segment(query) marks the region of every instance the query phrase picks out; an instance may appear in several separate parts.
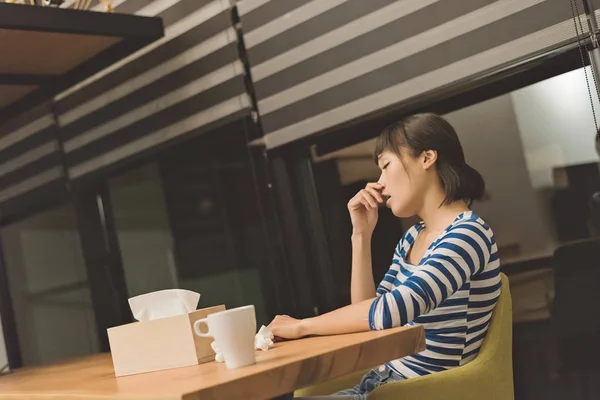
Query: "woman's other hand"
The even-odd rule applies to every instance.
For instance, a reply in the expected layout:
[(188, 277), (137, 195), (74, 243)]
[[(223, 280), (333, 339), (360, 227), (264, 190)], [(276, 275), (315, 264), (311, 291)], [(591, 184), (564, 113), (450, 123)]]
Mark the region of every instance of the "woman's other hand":
[(305, 330), (303, 325), (303, 321), (290, 317), (286, 315), (278, 315), (269, 325), (268, 327), (274, 335), (276, 339), (298, 339), (306, 336)]
[(384, 187), (384, 186), (378, 183), (368, 183), (365, 188), (360, 191), (349, 201), (348, 206), (353, 227), (353, 234), (364, 234), (371, 235), (373, 232), (378, 220), (378, 209), (381, 204), (383, 204), (383, 197), (381, 193)]

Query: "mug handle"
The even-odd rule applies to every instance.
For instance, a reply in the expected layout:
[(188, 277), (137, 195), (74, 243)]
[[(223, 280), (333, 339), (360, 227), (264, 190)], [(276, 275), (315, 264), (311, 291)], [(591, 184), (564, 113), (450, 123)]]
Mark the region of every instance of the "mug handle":
[[(202, 319), (198, 319), (194, 324), (194, 330), (196, 334), (197, 335), (201, 337), (212, 337), (209, 326), (206, 318)], [(205, 324), (207, 331), (206, 333), (201, 332), (200, 327), (201, 324)]]

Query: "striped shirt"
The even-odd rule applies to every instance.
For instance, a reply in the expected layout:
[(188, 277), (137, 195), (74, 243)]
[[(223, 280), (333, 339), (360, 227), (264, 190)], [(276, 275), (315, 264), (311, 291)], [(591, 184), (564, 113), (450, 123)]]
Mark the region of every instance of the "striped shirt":
[(493, 309), (499, 296), (501, 284), (497, 246), (491, 229), (474, 213), (470, 211), (461, 214), (429, 247), (418, 266), (408, 263), (406, 256), (420, 231), (425, 227), (422, 223), (414, 226), (407, 231), (397, 246), (391, 266), (377, 290), (377, 297), (370, 307), (369, 320), (371, 330), (378, 330), (407, 325), (423, 325), (426, 335), (426, 350), (418, 354), (389, 362), (388, 366), (406, 378), (421, 376), (466, 364), (475, 358), (486, 334)]

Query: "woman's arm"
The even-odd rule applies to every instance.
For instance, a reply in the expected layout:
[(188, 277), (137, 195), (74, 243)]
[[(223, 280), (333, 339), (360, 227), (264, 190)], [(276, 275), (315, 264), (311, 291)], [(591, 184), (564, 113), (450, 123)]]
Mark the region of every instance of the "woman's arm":
[(300, 320), (287, 316), (277, 316), (271, 323), (269, 327), (275, 337), (287, 339), (297, 339), (305, 336), (316, 335), (332, 335), (369, 331), (369, 310), (374, 299), (369, 299), (316, 317)]
[(301, 322), (303, 326), (304, 335), (331, 335), (369, 331), (369, 310), (375, 298), (371, 298), (316, 317), (306, 319)]
[(376, 290), (373, 276), (371, 252), (371, 235), (365, 234), (352, 234), (352, 264), (351, 287), (351, 303), (355, 304), (365, 300), (374, 298), (376, 295)]
[(375, 285), (372, 272), (371, 249), (371, 240), (374, 229), (378, 219), (378, 206), (384, 202), (381, 193), (383, 189), (383, 185), (376, 183), (368, 183), (365, 188), (360, 191), (349, 201), (347, 206), (349, 211), (353, 227), (352, 242), (352, 265), (351, 288), (351, 301), (353, 304), (371, 298), (375, 297)]
[(491, 244), (480, 225), (467, 223), (452, 230), (436, 247), (425, 263), (401, 285), (390, 292), (378, 297), (371, 298), (319, 316), (299, 321), (289, 317), (277, 317), (270, 325), (274, 335), (283, 338), (294, 339), (309, 335), (331, 335), (385, 329), (405, 325), (421, 315), (428, 313), (461, 288), (464, 283), (469, 280), (470, 276), (482, 269), (490, 258)]

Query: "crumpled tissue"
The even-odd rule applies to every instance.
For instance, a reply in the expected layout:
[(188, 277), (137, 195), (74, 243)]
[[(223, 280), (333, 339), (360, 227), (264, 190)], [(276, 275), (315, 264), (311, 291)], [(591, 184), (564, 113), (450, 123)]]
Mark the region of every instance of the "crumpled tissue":
[(192, 291), (180, 289), (168, 289), (148, 293), (130, 298), (129, 303), (131, 310), (135, 319), (140, 322), (169, 317), (185, 314), (196, 310), (200, 299), (200, 294)]
[[(255, 350), (261, 350), (265, 351), (274, 345), (274, 341), (273, 343), (274, 336), (269, 328), (262, 325), (255, 337)], [(224, 358), (223, 353), (220, 352), (217, 346), (215, 340), (211, 344), (212, 349), (216, 353), (215, 357), (215, 361), (220, 362), (225, 362)]]
[(259, 330), (255, 338), (255, 348), (265, 351), (272, 347), (274, 343), (274, 336), (270, 329), (263, 325)]

